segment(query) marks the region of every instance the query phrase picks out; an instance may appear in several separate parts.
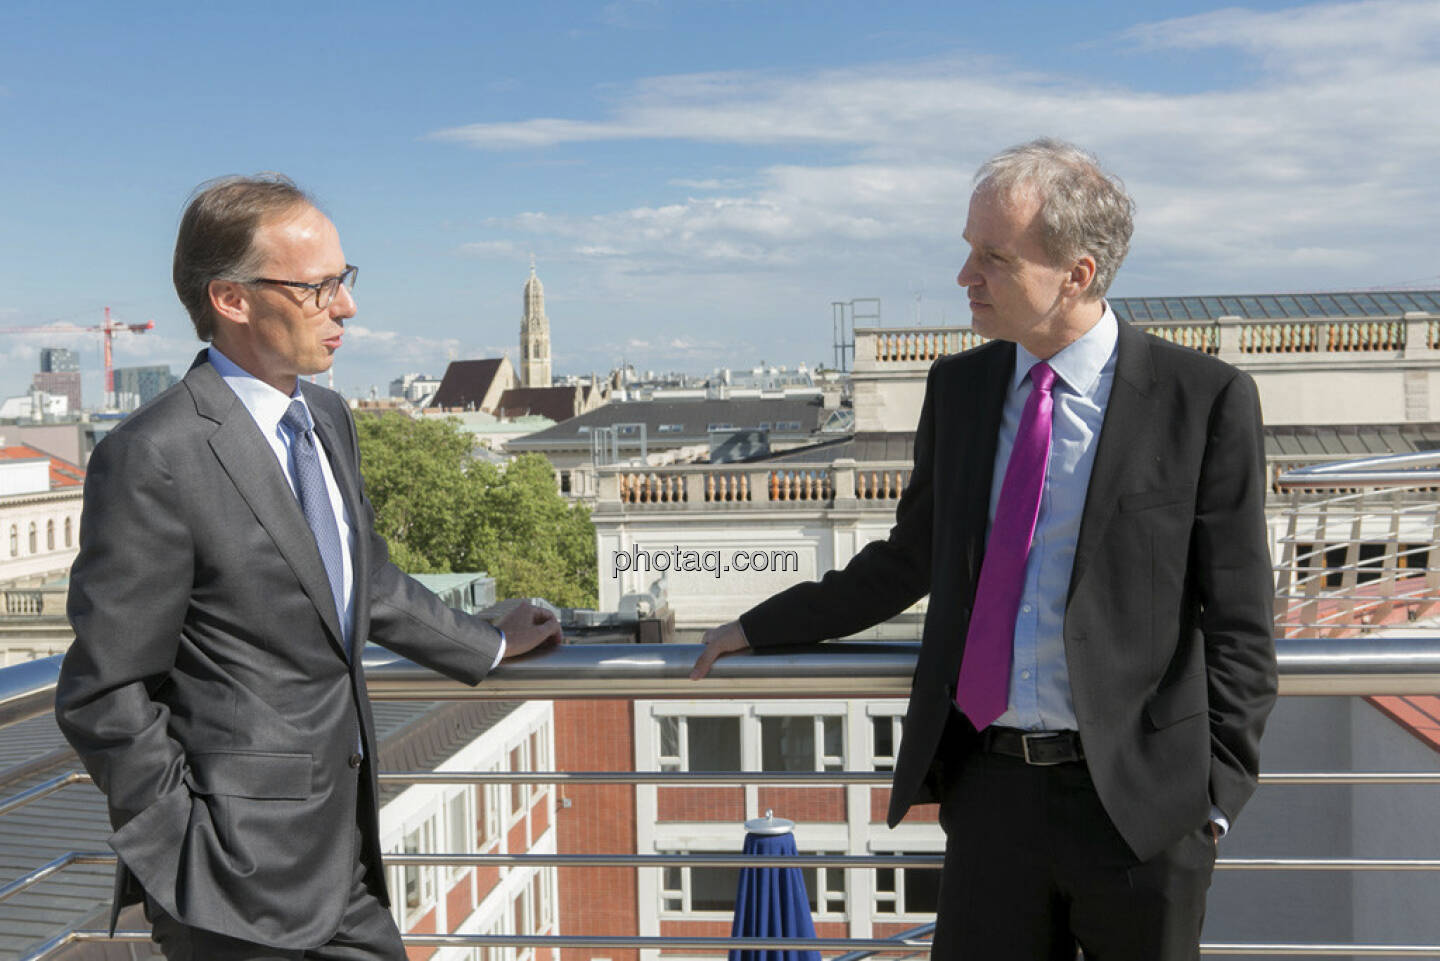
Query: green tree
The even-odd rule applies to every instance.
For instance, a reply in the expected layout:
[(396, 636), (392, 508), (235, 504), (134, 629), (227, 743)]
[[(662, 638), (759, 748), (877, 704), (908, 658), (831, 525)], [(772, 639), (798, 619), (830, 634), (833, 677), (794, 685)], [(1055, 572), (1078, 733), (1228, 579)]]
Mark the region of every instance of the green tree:
[(598, 591), (595, 534), (585, 506), (567, 504), (557, 491), (551, 466), (541, 455), (524, 454), (502, 468), (472, 458), (474, 442), (453, 419), (414, 419), (396, 414), (360, 416), (356, 421), (366, 488), (376, 515), (376, 530), (388, 541), (393, 561), (410, 574), (484, 570), (495, 578), (499, 597), (538, 596), (560, 606), (594, 607)]

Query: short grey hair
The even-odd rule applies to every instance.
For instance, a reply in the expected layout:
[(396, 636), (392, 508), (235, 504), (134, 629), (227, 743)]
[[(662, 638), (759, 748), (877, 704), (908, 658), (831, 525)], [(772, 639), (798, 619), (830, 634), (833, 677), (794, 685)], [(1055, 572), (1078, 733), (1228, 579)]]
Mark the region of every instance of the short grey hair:
[(1041, 202), (1042, 243), (1053, 264), (1066, 265), (1087, 254), (1095, 259), (1096, 272), (1088, 293), (1093, 300), (1104, 297), (1127, 253), (1134, 226), (1134, 203), (1118, 177), (1104, 170), (1094, 155), (1073, 144), (1053, 138), (1041, 138), (1006, 149), (984, 163), (975, 176), (976, 192), (986, 188), (1006, 197), (1032, 190)]
[(189, 314), (199, 339), (209, 341), (213, 339), (215, 319), (209, 296), (209, 285), (212, 280), (247, 280), (261, 269), (261, 252), (254, 247), (254, 236), (266, 220), (303, 206), (317, 206), (310, 196), (285, 175), (267, 171), (250, 177), (232, 176), (217, 178), (200, 185), (192, 195), (180, 222), (173, 260), (173, 281), (179, 298)]

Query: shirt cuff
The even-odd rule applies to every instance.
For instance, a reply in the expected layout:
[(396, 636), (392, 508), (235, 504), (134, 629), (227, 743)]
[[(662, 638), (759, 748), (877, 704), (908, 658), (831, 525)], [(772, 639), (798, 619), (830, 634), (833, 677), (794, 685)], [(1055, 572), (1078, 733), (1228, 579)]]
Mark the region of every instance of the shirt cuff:
[(1209, 821), (1217, 827), (1217, 837), (1223, 837), (1228, 833), (1229, 827), (1229, 820), (1217, 806), (1211, 805)]
[(500, 641), (497, 653), (491, 666), (490, 670), (494, 670), (501, 662), (504, 658), (507, 646), (504, 631), (498, 628), (494, 628), (500, 636)]

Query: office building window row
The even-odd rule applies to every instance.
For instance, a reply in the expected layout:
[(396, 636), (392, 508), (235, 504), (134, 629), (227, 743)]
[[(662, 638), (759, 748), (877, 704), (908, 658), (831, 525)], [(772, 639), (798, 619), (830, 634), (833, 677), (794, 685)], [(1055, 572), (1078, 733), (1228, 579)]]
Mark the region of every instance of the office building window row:
[[(659, 704), (654, 707), (656, 762), (660, 771), (722, 771), (755, 770), (769, 772), (842, 771), (847, 769), (847, 719), (843, 712), (773, 714), (768, 707), (753, 705), (734, 705), (728, 713), (693, 714), (690, 706)], [(904, 723), (896, 708), (883, 708), (868, 717), (869, 731), (855, 732), (862, 744), (853, 747), (849, 764), (856, 769), (892, 770)]]

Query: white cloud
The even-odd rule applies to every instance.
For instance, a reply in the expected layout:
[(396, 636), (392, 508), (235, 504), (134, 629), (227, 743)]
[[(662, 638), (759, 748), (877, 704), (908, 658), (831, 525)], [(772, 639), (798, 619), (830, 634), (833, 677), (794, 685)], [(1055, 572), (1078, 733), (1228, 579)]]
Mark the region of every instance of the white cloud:
[[(892, 319), (913, 289), (948, 287), (965, 248), (960, 238), (973, 170), (1001, 147), (1045, 134), (1082, 142), (1123, 177), (1138, 203), (1137, 236), (1116, 293), (1175, 293), (1377, 286), (1435, 275), (1428, 213), (1440, 208), (1440, 97), (1440, 5), (1430, 0), (1366, 0), (1262, 12), (1234, 9), (1135, 26), (1113, 40), (1139, 57), (1214, 50), (1231, 52), (1251, 67), (1202, 92), (1097, 83), (1086, 78), (1033, 73), (988, 60), (956, 58), (796, 73), (758, 71), (655, 77), (633, 85), (598, 119), (544, 118), (451, 127), (432, 136), (488, 152), (609, 141), (668, 140), (750, 146), (757, 163), (746, 172), (728, 152), (723, 176), (696, 175), (666, 182), (695, 195), (656, 194), (654, 201), (584, 216), (537, 209), (486, 226), (521, 249), (538, 238), (578, 272), (571, 279), (593, 304), (672, 305), (698, 318), (726, 311), (774, 318), (798, 305), (884, 293)], [(639, 341), (625, 350), (668, 351), (663, 322), (626, 315)], [(797, 146), (824, 160), (796, 162)], [(942, 299), (936, 309), (960, 312)]]
[(506, 240), (491, 240), (489, 241), (475, 241), (462, 244), (460, 248), (461, 252), (467, 255), (484, 258), (491, 257), (501, 258), (515, 256), (520, 252), (514, 241)]

